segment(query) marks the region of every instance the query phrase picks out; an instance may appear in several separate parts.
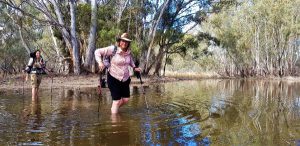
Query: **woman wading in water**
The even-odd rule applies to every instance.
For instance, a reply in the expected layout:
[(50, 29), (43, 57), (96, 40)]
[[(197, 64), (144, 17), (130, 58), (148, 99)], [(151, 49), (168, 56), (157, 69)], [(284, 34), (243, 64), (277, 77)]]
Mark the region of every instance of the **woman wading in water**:
[[(129, 101), (130, 92), (129, 85), (131, 81), (128, 67), (131, 66), (134, 70), (135, 71), (140, 73), (141, 69), (136, 67), (133, 60), (130, 48), (130, 42), (133, 40), (130, 40), (127, 33), (123, 33), (117, 40), (117, 46), (112, 45), (107, 47), (97, 49), (95, 52), (95, 56), (97, 63), (98, 61), (100, 71), (101, 71), (106, 67), (108, 68), (107, 81), (109, 90), (110, 90), (113, 102), (112, 105), (111, 109), (111, 113), (114, 114), (118, 113), (119, 108), (125, 104)], [(107, 64), (105, 60), (102, 60), (102, 57), (110, 57), (110, 61), (109, 65), (105, 65)]]
[[(41, 54), (40, 50), (36, 50), (35, 52), (31, 53), (29, 61), (27, 66), (25, 70), (28, 74), (29, 76), (29, 73), (31, 78), (32, 92), (32, 100), (36, 100), (38, 96), (39, 87), (41, 83), (42, 78), (42, 74), (46, 74), (45, 69), (45, 63), (41, 55)], [(28, 80), (28, 76), (27, 75), (26, 80)]]

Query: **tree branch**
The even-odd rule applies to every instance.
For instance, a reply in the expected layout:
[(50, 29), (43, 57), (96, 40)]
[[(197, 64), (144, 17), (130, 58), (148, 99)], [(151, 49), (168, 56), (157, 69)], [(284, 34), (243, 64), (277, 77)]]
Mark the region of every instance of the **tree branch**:
[(1, 3), (10, 7), (15, 10), (19, 11), (20, 12), (24, 15), (34, 19), (40, 22), (41, 23), (49, 24), (54, 26), (67, 28), (66, 26), (62, 25), (59, 24), (59, 23), (51, 21), (41, 19), (35, 16), (34, 15), (27, 12), (17, 6), (12, 3), (7, 2), (3, 0), (0, 0), (0, 4)]

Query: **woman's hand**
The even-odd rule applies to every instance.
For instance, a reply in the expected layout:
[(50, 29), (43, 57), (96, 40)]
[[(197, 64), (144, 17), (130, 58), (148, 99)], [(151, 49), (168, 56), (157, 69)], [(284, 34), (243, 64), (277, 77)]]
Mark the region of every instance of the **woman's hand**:
[(102, 71), (103, 71), (105, 67), (103, 63), (104, 62), (97, 63), (99, 64), (99, 70)]
[(141, 72), (143, 70), (141, 68), (137, 67), (135, 67), (134, 70), (136, 72)]

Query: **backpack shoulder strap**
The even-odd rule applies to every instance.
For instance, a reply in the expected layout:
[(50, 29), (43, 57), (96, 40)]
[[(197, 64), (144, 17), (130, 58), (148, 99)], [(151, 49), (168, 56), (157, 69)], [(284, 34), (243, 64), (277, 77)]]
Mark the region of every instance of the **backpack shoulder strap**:
[(111, 56), (109, 58), (109, 63), (111, 61), (112, 57), (116, 54), (117, 50), (117, 46), (115, 45), (114, 44), (114, 49)]
[(117, 50), (117, 46), (115, 45), (114, 44), (114, 49), (112, 55), (113, 56), (116, 54)]
[(117, 50), (117, 46), (114, 45), (114, 47), (113, 45), (114, 49), (111, 55), (107, 55), (108, 53), (108, 49), (106, 49), (104, 55), (102, 55), (106, 58), (110, 58), (110, 57), (115, 55)]

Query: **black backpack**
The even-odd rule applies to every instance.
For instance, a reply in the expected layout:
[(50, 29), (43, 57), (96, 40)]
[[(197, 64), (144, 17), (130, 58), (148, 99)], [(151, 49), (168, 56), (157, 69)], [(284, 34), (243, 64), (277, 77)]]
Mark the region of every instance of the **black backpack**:
[[(113, 49), (112, 55), (108, 56), (104, 56), (103, 59), (103, 63), (105, 67), (103, 71), (103, 73), (107, 75), (108, 71), (109, 66), (110, 68), (110, 63), (113, 56), (116, 54), (117, 50), (117, 46), (114, 46), (114, 51)], [(107, 77), (105, 77), (101, 76), (100, 83), (102, 88), (106, 88), (107, 87), (106, 85), (107, 81)]]
[(30, 58), (36, 58), (36, 51), (32, 52), (29, 54)]
[(106, 68), (109, 68), (110, 67), (110, 63), (112, 58), (116, 53), (117, 49), (117, 46), (114, 46), (114, 51), (113, 49), (112, 55), (108, 56), (106, 54), (103, 58), (103, 63)]
[[(25, 71), (29, 74), (31, 71), (34, 63), (36, 59), (36, 51), (32, 52), (29, 54), (29, 57), (33, 59), (33, 60), (32, 64), (27, 66), (25, 69)], [(46, 74), (46, 71), (45, 73), (44, 69), (46, 65), (44, 61), (42, 56), (40, 56), (41, 60), (42, 63), (43, 61), (43, 65), (44, 64), (40, 70), (38, 70), (38, 74)]]

